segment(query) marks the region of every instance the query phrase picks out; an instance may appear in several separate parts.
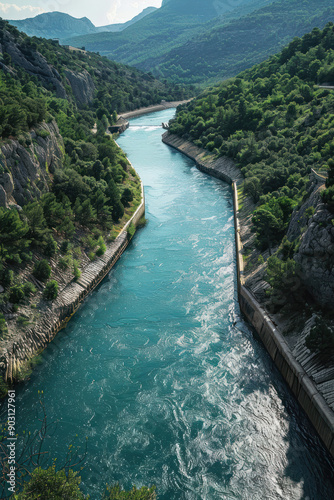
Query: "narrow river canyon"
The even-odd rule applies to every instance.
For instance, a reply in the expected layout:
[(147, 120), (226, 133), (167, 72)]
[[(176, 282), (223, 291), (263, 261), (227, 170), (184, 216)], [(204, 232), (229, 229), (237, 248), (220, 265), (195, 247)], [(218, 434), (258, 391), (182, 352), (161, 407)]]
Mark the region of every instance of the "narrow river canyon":
[(88, 436), (86, 465), (80, 474), (85, 492), (90, 494), (92, 500), (98, 500), (105, 484), (119, 482), (125, 487), (156, 484), (159, 500), (278, 500), (321, 500), (333, 498), (333, 464), (305, 416), (296, 403), (263, 347), (240, 315), (236, 290), (236, 260), (231, 186), (198, 171), (193, 162), (161, 142), (161, 124), (173, 116), (174, 110), (168, 110), (131, 119), (131, 126), (118, 140), (145, 185), (147, 225), (137, 233), (124, 255), (100, 286), (93, 292), (67, 326), (42, 354), (42, 363), (35, 370), (29, 381), (17, 387), (17, 433), (38, 428), (38, 391), (43, 391), (45, 406), (49, 421), (59, 420), (56, 429), (46, 440), (45, 447), (61, 462), (75, 434), (83, 447)]

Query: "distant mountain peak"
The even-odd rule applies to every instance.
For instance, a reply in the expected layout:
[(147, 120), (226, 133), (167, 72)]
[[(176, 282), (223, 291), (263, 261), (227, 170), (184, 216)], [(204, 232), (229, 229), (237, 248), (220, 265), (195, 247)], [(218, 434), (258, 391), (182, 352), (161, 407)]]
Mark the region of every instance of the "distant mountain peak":
[(139, 14), (127, 22), (105, 26), (97, 27), (86, 17), (76, 18), (68, 14), (56, 11), (40, 14), (32, 18), (28, 18), (23, 20), (9, 20), (9, 23), (15, 26), (21, 31), (25, 32), (28, 36), (35, 36), (47, 38), (59, 38), (60, 40), (69, 39), (77, 36), (88, 35), (105, 31), (121, 31), (157, 10), (155, 7), (147, 7)]

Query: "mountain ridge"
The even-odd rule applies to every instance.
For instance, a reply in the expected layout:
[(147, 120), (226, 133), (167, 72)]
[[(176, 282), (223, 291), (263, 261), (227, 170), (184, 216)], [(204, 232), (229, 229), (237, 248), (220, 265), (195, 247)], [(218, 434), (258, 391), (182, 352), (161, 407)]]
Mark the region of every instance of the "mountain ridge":
[(77, 18), (62, 12), (56, 11), (40, 14), (32, 18), (28, 18), (23, 20), (8, 20), (9, 23), (25, 33), (29, 36), (35, 36), (49, 39), (54, 38), (58, 38), (62, 40), (88, 34), (104, 32), (119, 32), (134, 24), (153, 12), (158, 9), (154, 7), (148, 7), (140, 13), (125, 23), (112, 24), (98, 27), (93, 24), (87, 17)]

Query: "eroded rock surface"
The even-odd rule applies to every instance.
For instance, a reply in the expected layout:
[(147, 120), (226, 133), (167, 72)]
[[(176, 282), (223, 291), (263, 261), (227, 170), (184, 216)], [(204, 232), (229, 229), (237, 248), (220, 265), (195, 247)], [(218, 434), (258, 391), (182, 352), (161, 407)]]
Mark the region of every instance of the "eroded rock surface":
[[(60, 135), (57, 124), (54, 121), (48, 124), (45, 123), (24, 136), (25, 146), (22, 140), (10, 140), (1, 146), (0, 155), (0, 162), (3, 172), (0, 176), (0, 206), (5, 207), (16, 204), (22, 206), (30, 201), (40, 197), (43, 193), (47, 192), (51, 183), (51, 179), (50, 174), (54, 173), (55, 168), (61, 168), (64, 148), (62, 137)], [(39, 135), (39, 133), (43, 133), (43, 137)]]

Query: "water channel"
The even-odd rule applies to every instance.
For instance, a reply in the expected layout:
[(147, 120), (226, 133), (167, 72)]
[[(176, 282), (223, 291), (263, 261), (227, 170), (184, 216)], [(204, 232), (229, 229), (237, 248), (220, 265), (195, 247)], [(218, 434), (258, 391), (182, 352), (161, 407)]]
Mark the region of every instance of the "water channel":
[(60, 462), (75, 434), (82, 443), (88, 437), (86, 466), (81, 473), (84, 491), (90, 494), (92, 500), (98, 500), (105, 483), (119, 482), (125, 487), (156, 484), (160, 500), (278, 500), (325, 500), (334, 498), (333, 465), (308, 421), (291, 395), (261, 344), (240, 316), (236, 293), (236, 264), (231, 187), (198, 171), (191, 161), (161, 142), (161, 124), (173, 116), (173, 109), (132, 119), (130, 127), (118, 140), (141, 177), (145, 187), (147, 225), (137, 233), (124, 255), (97, 290), (93, 292), (69, 324), (42, 355), (42, 364), (37, 367), (29, 381), (17, 389), (17, 416), (18, 432), (37, 427), (38, 390), (42, 391), (49, 420), (59, 420), (56, 430), (45, 445)]

